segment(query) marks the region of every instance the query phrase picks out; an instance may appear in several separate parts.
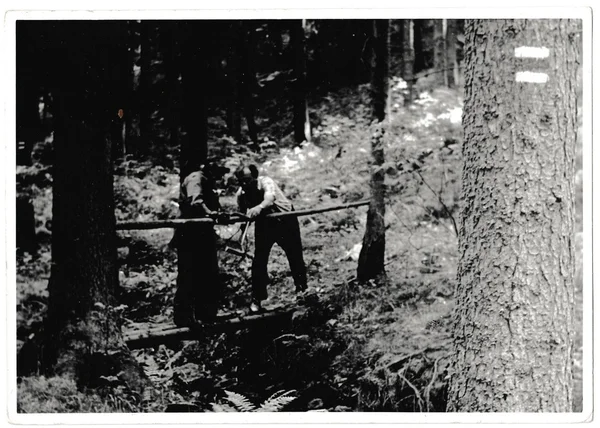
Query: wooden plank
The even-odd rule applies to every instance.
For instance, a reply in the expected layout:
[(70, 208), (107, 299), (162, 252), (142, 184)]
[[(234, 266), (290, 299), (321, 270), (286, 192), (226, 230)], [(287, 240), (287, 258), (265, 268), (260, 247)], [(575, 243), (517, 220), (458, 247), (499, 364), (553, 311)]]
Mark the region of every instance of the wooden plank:
[(125, 341), (130, 349), (136, 349), (155, 346), (160, 344), (173, 343), (184, 340), (199, 340), (208, 335), (217, 333), (234, 331), (246, 328), (253, 328), (266, 323), (273, 324), (289, 321), (296, 308), (295, 306), (283, 306), (275, 308), (256, 314), (247, 315), (235, 314), (228, 314), (218, 317), (214, 323), (206, 324), (199, 328), (177, 327), (174, 325), (165, 325), (142, 330), (125, 331), (123, 334)]

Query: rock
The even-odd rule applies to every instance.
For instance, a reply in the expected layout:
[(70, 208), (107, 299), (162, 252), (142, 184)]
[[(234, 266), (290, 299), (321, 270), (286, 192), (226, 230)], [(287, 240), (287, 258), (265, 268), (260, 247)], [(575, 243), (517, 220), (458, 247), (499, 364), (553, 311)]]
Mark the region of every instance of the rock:
[(307, 406), (308, 410), (313, 410), (322, 409), (324, 404), (323, 405), (323, 400), (319, 398), (314, 398), (309, 402)]
[(349, 412), (353, 410), (350, 407), (346, 406), (338, 405), (331, 411), (336, 412)]

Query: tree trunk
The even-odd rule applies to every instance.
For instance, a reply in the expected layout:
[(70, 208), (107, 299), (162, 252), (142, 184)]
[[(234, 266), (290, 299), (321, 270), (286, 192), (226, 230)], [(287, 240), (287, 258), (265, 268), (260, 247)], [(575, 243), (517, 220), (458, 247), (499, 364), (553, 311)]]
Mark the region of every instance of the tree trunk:
[(128, 21), (128, 50), (129, 56), (128, 60), (129, 82), (128, 94), (129, 93), (128, 107), (125, 112), (126, 132), (124, 154), (137, 152), (140, 148), (141, 142), (141, 122), (140, 113), (141, 107), (140, 96), (140, 84), (142, 63), (141, 58), (142, 53), (141, 36), (141, 21)]
[(457, 85), (458, 78), (457, 47), (456, 48), (457, 40), (457, 30), (458, 32), (457, 21), (454, 19), (444, 20), (446, 24), (445, 33), (445, 67), (446, 83), (449, 88), (453, 88)]
[(30, 33), (24, 29), (30, 29), (19, 20), (16, 24), (16, 40), (17, 44), (16, 57), (16, 142), (17, 165), (31, 165), (32, 161), (31, 156), (34, 143), (42, 138), (41, 128), (42, 123), (39, 114), (40, 80), (41, 74), (38, 59), (32, 51), (37, 33)]
[(445, 61), (446, 57), (445, 27), (445, 20), (435, 19), (437, 20), (433, 20), (434, 36), (434, 53), (433, 57), (434, 61), (434, 79), (438, 84), (447, 86), (446, 67)]
[(371, 179), (371, 199), (367, 216), (367, 221), (365, 234), (363, 238), (363, 244), (359, 256), (357, 272), (357, 279), (361, 282), (365, 282), (385, 275), (384, 263), (385, 253), (385, 191), (384, 182), (385, 174), (382, 166), (384, 162), (384, 145), (385, 129), (384, 124), (381, 122), (373, 126), (373, 133), (371, 137), (371, 142), (373, 161), (373, 171)]
[(167, 97), (168, 108), (166, 114), (166, 119), (168, 123), (169, 133), (169, 146), (172, 148), (180, 147), (181, 109), (181, 90), (180, 79), (181, 71), (179, 49), (179, 44), (181, 39), (178, 22), (168, 21), (161, 25), (161, 48), (164, 60), (165, 80), (165, 86), (168, 92)]
[(194, 171), (198, 169), (200, 165), (206, 162), (208, 154), (207, 116), (206, 90), (208, 83), (208, 63), (205, 59), (205, 38), (209, 32), (205, 27), (207, 23), (200, 21), (185, 22), (185, 35), (183, 44), (182, 61), (183, 107), (182, 121), (186, 136), (181, 142), (180, 163), (180, 174), (181, 180)]
[(414, 43), (413, 43), (415, 59), (414, 64), (414, 73), (417, 73), (425, 69), (426, 69), (428, 63), (424, 47), (424, 28), (427, 24), (428, 20), (420, 19), (413, 20), (413, 27)]
[(292, 91), (294, 118), (293, 116), (294, 139), (297, 145), (305, 141), (310, 141), (311, 135), (310, 125), (306, 95), (306, 59), (304, 37), (304, 28), (305, 20), (293, 20), (290, 32), (290, 43), (292, 43), (295, 60), (293, 93)]
[[(114, 305), (114, 294), (118, 284), (112, 166), (111, 159), (111, 123), (115, 122), (120, 104), (121, 83), (127, 79), (126, 65), (119, 59), (127, 57), (119, 52), (122, 48), (123, 24), (117, 21), (97, 22), (65, 21), (56, 26), (54, 33), (54, 62), (50, 64), (53, 84), (55, 136), (54, 140), (55, 160), (53, 167), (53, 207), (52, 260), (48, 312), (45, 325), (44, 363), (47, 371), (75, 378), (79, 385), (97, 385), (101, 376), (119, 376), (133, 391), (141, 392), (145, 384), (142, 372), (123, 341), (116, 315), (112, 309)], [(77, 63), (86, 64), (84, 68), (63, 66), (75, 62), (75, 54)]]
[(402, 71), (403, 75), (403, 80), (405, 80), (407, 85), (407, 95), (404, 99), (404, 105), (409, 105), (414, 99), (414, 93), (413, 89), (414, 81), (414, 72), (413, 74), (415, 58), (413, 47), (414, 34), (413, 29), (413, 20), (402, 20), (402, 61), (403, 67)]
[(230, 44), (229, 49), (229, 54), (227, 58), (227, 70), (230, 87), (227, 114), (227, 123), (229, 135), (237, 142), (241, 142), (241, 97), (240, 90), (242, 77), (241, 62), (242, 62), (240, 57), (243, 53), (241, 48), (243, 35), (242, 22), (237, 19), (229, 23)]
[(380, 122), (384, 120), (388, 111), (389, 79), (389, 20), (374, 20), (373, 32), (374, 40), (373, 46), (374, 50), (371, 80), (371, 89), (372, 111), (373, 119)]
[(374, 45), (373, 65), (371, 86), (372, 94), (372, 110), (373, 118), (376, 122), (371, 139), (371, 144), (374, 168), (371, 179), (371, 201), (368, 212), (366, 229), (358, 262), (357, 279), (362, 282), (385, 275), (384, 265), (385, 247), (385, 191), (384, 182), (385, 174), (382, 167), (384, 160), (384, 144), (385, 128), (384, 121), (389, 110), (388, 106), (389, 66), (389, 20), (374, 20), (373, 25)]
[(153, 139), (153, 122), (152, 117), (154, 111), (151, 94), (153, 85), (152, 70), (152, 48), (151, 33), (153, 30), (151, 21), (141, 21), (140, 37), (141, 51), (140, 60), (141, 64), (140, 71), (140, 86), (138, 94), (140, 121), (140, 144), (138, 147), (138, 154), (146, 155), (150, 153)]
[(454, 357), (449, 390), (448, 411), (505, 412), (570, 412), (572, 400), (571, 354), (573, 345), (573, 152), (576, 139), (576, 78), (578, 59), (577, 23), (569, 20), (469, 20), (466, 26), (466, 87), (463, 123), (465, 128), (462, 226), (459, 238), (458, 284), (454, 317)]
[(34, 253), (37, 247), (37, 243), (35, 227), (35, 213), (32, 201), (29, 196), (23, 195), (18, 195), (16, 199), (16, 245), (18, 252), (26, 251), (31, 254)]
[(248, 134), (250, 139), (253, 143), (258, 144), (258, 127), (255, 121), (255, 108), (253, 96), (254, 90), (257, 86), (256, 77), (256, 73), (254, 65), (254, 59), (256, 55), (256, 43), (254, 35), (255, 31), (255, 24), (251, 21), (243, 23), (244, 32), (243, 33), (241, 52), (242, 64), (242, 80), (241, 92), (242, 102), (244, 106), (244, 113), (248, 129)]

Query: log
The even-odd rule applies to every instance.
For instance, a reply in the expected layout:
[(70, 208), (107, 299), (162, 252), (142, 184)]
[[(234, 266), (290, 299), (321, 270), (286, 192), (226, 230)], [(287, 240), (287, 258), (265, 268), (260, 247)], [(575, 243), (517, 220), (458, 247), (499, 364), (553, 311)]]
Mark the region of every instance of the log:
[(272, 217), (279, 218), (277, 217), (296, 216), (302, 216), (314, 214), (343, 209), (351, 208), (368, 205), (370, 203), (370, 199), (366, 199), (368, 200), (363, 200), (334, 206), (312, 209), (301, 210), (288, 212), (282, 212), (270, 214), (265, 217)]
[[(227, 225), (244, 222), (255, 221), (257, 218), (250, 219), (245, 216), (236, 213), (234, 217), (217, 222), (210, 218), (175, 219), (171, 220), (143, 221), (145, 222), (131, 221), (117, 222), (117, 230), (142, 230), (166, 228), (175, 228), (187, 224), (207, 224)], [(293, 216), (297, 217), (343, 209), (353, 208), (368, 205), (371, 200), (362, 200), (339, 205), (327, 207), (286, 212), (282, 212), (269, 214), (265, 217), (274, 218)]]
[(214, 323), (207, 324), (199, 328), (177, 327), (174, 325), (169, 325), (141, 330), (129, 331), (125, 331), (123, 334), (124, 339), (130, 349), (136, 349), (156, 346), (160, 344), (175, 343), (184, 340), (200, 340), (211, 334), (235, 331), (247, 328), (253, 328), (266, 324), (282, 326), (288, 321), (291, 321), (291, 317), (297, 307), (294, 306), (281, 306), (256, 314), (249, 315), (231, 314), (219, 315)]

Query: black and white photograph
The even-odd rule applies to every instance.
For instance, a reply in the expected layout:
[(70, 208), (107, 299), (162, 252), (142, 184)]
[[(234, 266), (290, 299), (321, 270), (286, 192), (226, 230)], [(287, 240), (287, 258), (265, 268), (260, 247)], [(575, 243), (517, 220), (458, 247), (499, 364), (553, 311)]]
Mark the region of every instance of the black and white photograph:
[(6, 145), (5, 238), (6, 264), (7, 421), (13, 423), (87, 423), (368, 422), (500, 422), (498, 414), (512, 414), (516, 421), (582, 422), (593, 418), (592, 313), (592, 118), (592, 8), (576, 7), (493, 14), (485, 10), (392, 9), (312, 11), (283, 9), (278, 11), (222, 10), (164, 11), (5, 11), (5, 69)]

